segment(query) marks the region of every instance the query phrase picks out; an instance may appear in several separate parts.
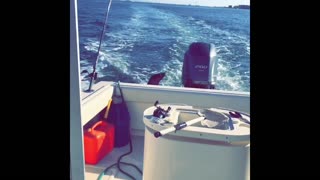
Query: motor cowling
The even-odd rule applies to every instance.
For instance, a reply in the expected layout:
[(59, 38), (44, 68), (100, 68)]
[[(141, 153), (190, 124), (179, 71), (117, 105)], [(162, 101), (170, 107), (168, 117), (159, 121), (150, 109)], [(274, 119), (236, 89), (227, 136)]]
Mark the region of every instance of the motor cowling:
[(184, 56), (184, 60), (182, 72), (182, 84), (186, 87), (200, 88), (209, 89), (214, 89), (216, 81), (217, 73), (217, 63), (216, 50), (214, 45), (212, 44), (201, 42), (193, 42), (189, 47)]

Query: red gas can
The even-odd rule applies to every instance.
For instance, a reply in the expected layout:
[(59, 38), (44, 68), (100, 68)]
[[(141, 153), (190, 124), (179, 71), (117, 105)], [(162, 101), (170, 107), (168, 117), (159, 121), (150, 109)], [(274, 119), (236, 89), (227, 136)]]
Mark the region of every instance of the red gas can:
[(89, 164), (97, 164), (102, 158), (113, 150), (114, 144), (114, 126), (111, 124), (107, 122), (101, 120), (96, 123), (90, 128), (84, 132), (84, 146), (85, 158), (85, 162)]

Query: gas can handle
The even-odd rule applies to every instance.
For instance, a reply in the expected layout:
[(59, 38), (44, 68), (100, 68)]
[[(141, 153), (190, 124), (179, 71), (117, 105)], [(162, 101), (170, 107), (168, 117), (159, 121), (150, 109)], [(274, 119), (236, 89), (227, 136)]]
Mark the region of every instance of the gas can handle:
[(91, 131), (95, 130), (95, 128), (103, 123), (103, 121), (99, 121), (95, 124), (94, 124), (92, 128), (89, 128), (89, 131)]

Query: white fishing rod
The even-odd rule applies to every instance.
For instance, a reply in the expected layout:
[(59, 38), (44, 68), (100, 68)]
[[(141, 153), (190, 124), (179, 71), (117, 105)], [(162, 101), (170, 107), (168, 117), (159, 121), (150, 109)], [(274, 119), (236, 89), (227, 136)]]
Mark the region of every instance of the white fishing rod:
[(172, 132), (182, 129), (186, 127), (194, 124), (204, 120), (207, 118), (204, 117), (199, 117), (197, 118), (186, 122), (180, 123), (179, 123), (173, 126), (163, 130), (155, 132), (154, 135), (157, 138), (164, 135), (169, 133)]
[[(166, 134), (180, 130), (184, 128), (200, 122), (202, 126), (206, 126), (210, 128), (220, 126), (219, 124), (223, 124), (223, 129), (226, 130), (234, 130), (233, 122), (231, 118), (232, 117), (238, 116), (240, 115), (236, 114), (231, 113), (229, 117), (220, 111), (221, 110), (215, 109), (216, 110), (210, 109), (203, 109), (191, 113), (195, 113), (200, 117), (185, 122), (179, 123), (170, 127), (167, 128), (160, 131), (156, 131), (153, 135), (157, 138)], [(158, 114), (161, 114), (160, 113), (152, 114), (157, 117), (159, 117)], [(188, 111), (188, 109), (182, 109), (184, 108), (178, 110), (184, 110)], [(156, 108), (162, 110), (160, 109), (162, 108), (158, 107)], [(161, 113), (163, 114), (165, 114), (166, 113)], [(165, 117), (167, 116), (162, 116)]]
[(154, 135), (157, 138), (164, 135), (169, 133), (172, 132), (179, 130), (180, 130), (186, 127), (202, 121), (206, 119), (205, 115), (203, 114), (199, 111), (197, 111), (197, 114), (199, 117), (189, 121), (185, 122), (179, 123), (168, 128), (164, 129), (160, 131), (155, 132)]
[(105, 33), (105, 31), (107, 23), (109, 13), (112, 1), (113, 0), (109, 0), (109, 2), (105, 18), (105, 22), (103, 28), (103, 30), (100, 36), (100, 40), (98, 49), (97, 53), (97, 57), (95, 62), (93, 66), (93, 72), (91, 73), (91, 77), (89, 87), (87, 91), (88, 92), (92, 91), (91, 89), (93, 81), (93, 79), (96, 79), (97, 78), (96, 71), (96, 66), (99, 58), (99, 54), (101, 47), (102, 40)]

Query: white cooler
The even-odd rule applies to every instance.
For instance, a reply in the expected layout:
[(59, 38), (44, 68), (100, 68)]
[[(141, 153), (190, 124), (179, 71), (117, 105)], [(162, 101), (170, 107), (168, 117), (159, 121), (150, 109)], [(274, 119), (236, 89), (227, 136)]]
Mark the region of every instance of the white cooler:
[[(203, 127), (200, 122), (177, 131), (166, 134), (157, 138), (154, 135), (155, 132), (160, 131), (179, 123), (188, 121), (200, 117), (195, 113), (189, 113), (198, 111), (190, 106), (161, 105), (165, 110), (169, 106), (171, 107), (170, 116), (163, 119), (171, 123), (161, 125), (155, 122), (158, 119), (152, 115), (156, 107), (154, 106), (144, 110), (143, 119), (145, 126), (145, 130), (143, 172), (143, 180), (193, 180), (197, 179), (204, 180), (250, 180), (250, 124), (246, 123), (239, 118), (231, 118), (234, 126), (234, 130), (226, 129), (228, 130), (213, 128)], [(229, 110), (213, 109), (211, 110), (218, 110), (224, 114), (228, 115)], [(250, 120), (249, 115), (243, 115), (242, 117)]]

